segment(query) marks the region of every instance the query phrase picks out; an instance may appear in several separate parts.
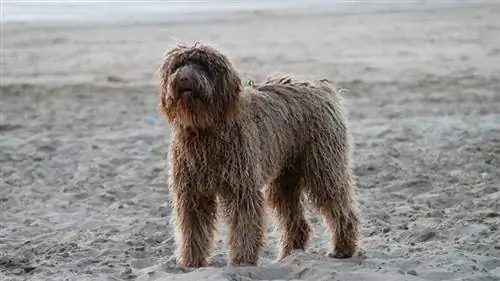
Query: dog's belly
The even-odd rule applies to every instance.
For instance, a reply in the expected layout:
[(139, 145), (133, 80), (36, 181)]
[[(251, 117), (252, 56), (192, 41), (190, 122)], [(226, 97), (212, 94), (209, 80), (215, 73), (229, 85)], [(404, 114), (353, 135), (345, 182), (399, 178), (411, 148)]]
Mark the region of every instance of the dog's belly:
[[(260, 151), (261, 157), (260, 166), (262, 170), (263, 178), (265, 184), (269, 184), (279, 177), (285, 168), (300, 165), (300, 159), (304, 150), (304, 139), (297, 137), (294, 128), (287, 127), (287, 124), (283, 124), (280, 128), (280, 136), (275, 135), (275, 131), (261, 132), (263, 134), (260, 139), (261, 147)], [(307, 131), (303, 131), (304, 136), (307, 135)]]

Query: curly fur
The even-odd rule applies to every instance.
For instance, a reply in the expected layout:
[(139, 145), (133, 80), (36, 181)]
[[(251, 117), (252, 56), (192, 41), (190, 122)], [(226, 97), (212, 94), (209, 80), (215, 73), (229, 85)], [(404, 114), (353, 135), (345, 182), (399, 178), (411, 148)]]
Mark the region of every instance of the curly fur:
[(228, 59), (214, 48), (197, 43), (193, 46), (179, 45), (167, 53), (159, 71), (159, 109), (172, 127), (171, 142), (169, 148), (169, 183), (173, 204), (173, 218), (178, 237), (177, 261), (180, 265), (188, 267), (206, 266), (213, 248), (218, 211), (222, 214), (229, 228), (228, 246), (230, 266), (257, 265), (266, 240), (265, 233), (266, 226), (265, 205), (271, 209), (281, 235), (279, 261), (296, 249), (306, 250), (312, 230), (305, 216), (303, 198), (308, 198), (322, 216), (331, 235), (332, 251), (331, 256), (338, 258), (349, 258), (357, 251), (361, 242), (361, 220), (355, 197), (355, 185), (351, 168), (351, 142), (342, 108), (341, 97), (327, 80), (312, 82), (297, 82), (286, 76), (244, 88), (237, 73)]

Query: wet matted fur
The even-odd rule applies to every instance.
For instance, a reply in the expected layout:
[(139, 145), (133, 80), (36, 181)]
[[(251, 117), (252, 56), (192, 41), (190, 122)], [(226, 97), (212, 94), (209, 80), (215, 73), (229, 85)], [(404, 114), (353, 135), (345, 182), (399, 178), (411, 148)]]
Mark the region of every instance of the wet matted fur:
[(332, 257), (349, 259), (358, 249), (361, 242), (361, 220), (355, 197), (355, 185), (351, 168), (351, 140), (339, 95), (328, 81), (297, 82), (285, 77), (267, 81), (244, 88), (238, 74), (227, 57), (212, 47), (197, 43), (193, 46), (178, 45), (167, 53), (159, 70), (159, 109), (172, 128), (169, 150), (169, 185), (173, 203), (173, 219), (177, 235), (177, 261), (181, 266), (192, 267), (206, 266), (214, 245), (218, 210), (223, 215), (229, 229), (228, 245), (230, 266), (257, 265), (261, 252), (266, 242), (265, 232), (266, 228), (265, 204), (272, 210), (281, 234), (278, 261), (297, 249), (306, 250), (312, 230), (305, 216), (303, 201), (304, 195), (322, 216), (331, 235)]

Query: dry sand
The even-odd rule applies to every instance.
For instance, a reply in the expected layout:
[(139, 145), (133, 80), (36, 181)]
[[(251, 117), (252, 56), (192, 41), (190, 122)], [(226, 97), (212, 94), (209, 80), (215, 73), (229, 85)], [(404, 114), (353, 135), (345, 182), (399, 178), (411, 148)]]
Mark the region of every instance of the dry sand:
[[(261, 12), (201, 22), (87, 26), (7, 24), (3, 26), (2, 73), (0, 102), (0, 280), (288, 280), (385, 280), (500, 280), (500, 35), (499, 4), (473, 7), (339, 14), (319, 13), (314, 14)], [(170, 207), (165, 174), (168, 127), (157, 115), (154, 73), (165, 51), (176, 41), (214, 43), (231, 58), (243, 76), (261, 79), (269, 74), (292, 73), (299, 78), (329, 77), (345, 88), (351, 126), (355, 142), (355, 170), (359, 185), (357, 192), (365, 221), (363, 248), (360, 256), (347, 260), (336, 260), (323, 257), (328, 248), (328, 238), (318, 215), (309, 214), (317, 232), (307, 253), (295, 253), (281, 263), (274, 263), (278, 235), (269, 224), (269, 241), (260, 267), (251, 268), (226, 268), (225, 228), (221, 225), (218, 247), (211, 267), (194, 270), (176, 268), (173, 257), (174, 243), (169, 222)]]

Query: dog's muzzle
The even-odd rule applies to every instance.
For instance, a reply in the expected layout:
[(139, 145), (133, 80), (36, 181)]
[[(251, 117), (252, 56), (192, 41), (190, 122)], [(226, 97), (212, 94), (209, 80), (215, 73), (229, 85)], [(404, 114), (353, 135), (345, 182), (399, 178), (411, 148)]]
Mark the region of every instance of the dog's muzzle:
[(196, 73), (197, 70), (190, 66), (186, 66), (180, 69), (179, 69), (175, 76), (175, 83), (174, 88), (178, 95), (185, 97), (197, 95), (198, 83), (199, 78)]
[(183, 95), (185, 94), (189, 94), (193, 91), (195, 87), (195, 83), (193, 78), (188, 76), (184, 76), (179, 78), (179, 90)]

